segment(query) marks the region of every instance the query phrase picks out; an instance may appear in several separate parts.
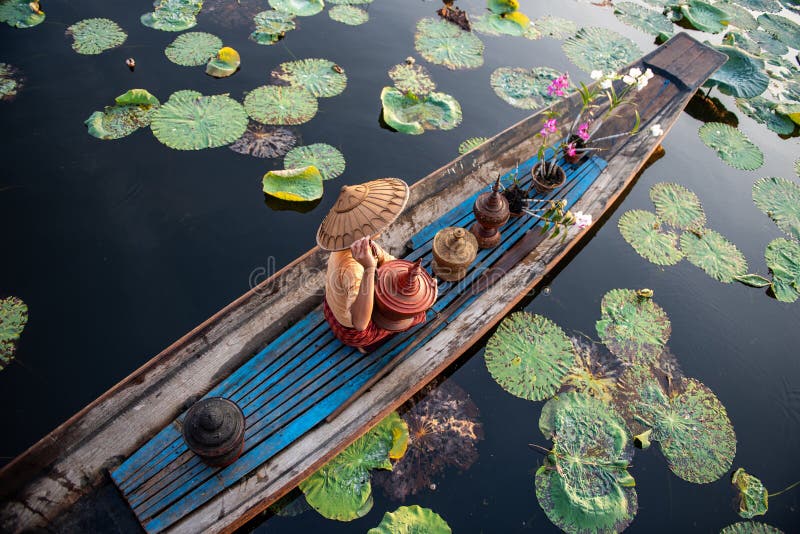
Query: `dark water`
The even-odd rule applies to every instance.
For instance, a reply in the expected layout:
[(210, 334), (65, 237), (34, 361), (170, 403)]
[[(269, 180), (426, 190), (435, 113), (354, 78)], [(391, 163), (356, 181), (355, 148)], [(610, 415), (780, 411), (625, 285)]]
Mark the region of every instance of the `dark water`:
[[(0, 374), (3, 435), (0, 456), (9, 460), (208, 316), (248, 289), (251, 273), (260, 268), (280, 268), (313, 245), (314, 232), (342, 185), (392, 175), (413, 182), (455, 157), (458, 144), (467, 137), (492, 135), (527, 115), (497, 99), (488, 83), (489, 74), (498, 66), (551, 66), (584, 80), (588, 77), (567, 61), (557, 40), (480, 36), (486, 44), (484, 67), (455, 72), (429, 65), (439, 89), (458, 98), (465, 112), (459, 129), (414, 137), (391, 133), (378, 126), (380, 88), (391, 83), (385, 71), (414, 52), (413, 33), (416, 21), (439, 7), (435, 2), (379, 0), (369, 7), (370, 22), (357, 28), (332, 22), (325, 13), (298, 19), (298, 29), (276, 46), (264, 47), (247, 40), (250, 26), (225, 27), (202, 15), (195, 30), (213, 32), (242, 54), (242, 70), (230, 79), (213, 80), (202, 69), (170, 64), (162, 50), (177, 34), (151, 30), (138, 23), (149, 2), (46, 1), (47, 22), (29, 31), (0, 26), (0, 60), (19, 67), (28, 82), (14, 103), (0, 103), (0, 226), (3, 230), (0, 295), (19, 295), (30, 307), (30, 318), (14, 364)], [(767, 243), (782, 233), (750, 201), (751, 184), (761, 176), (793, 177), (793, 160), (800, 156), (797, 139), (782, 140), (740, 113), (740, 128), (765, 151), (766, 164), (754, 173), (725, 167), (697, 138), (699, 122), (684, 114), (665, 141), (666, 157), (652, 166), (591, 240), (550, 283), (551, 293), (535, 296), (526, 309), (548, 316), (563, 327), (593, 334), (603, 293), (616, 287), (650, 287), (672, 321), (671, 347), (687, 373), (708, 385), (726, 406), (739, 438), (734, 467), (743, 466), (775, 491), (800, 478), (800, 304), (782, 304), (755, 289), (718, 283), (687, 262), (663, 269), (642, 260), (618, 234), (617, 219), (629, 208), (651, 209), (647, 189), (658, 181), (677, 181), (698, 193), (710, 225), (734, 242), (747, 256), (751, 272), (767, 273), (762, 254)], [(261, 176), (281, 161), (254, 159), (223, 148), (194, 152), (173, 151), (157, 142), (146, 128), (119, 141), (100, 141), (86, 134), (83, 120), (131, 87), (144, 87), (164, 101), (175, 90), (189, 88), (208, 94), (227, 92), (240, 101), (244, 92), (267, 82), (269, 71), (284, 60), (324, 56), (346, 68), (350, 84), (341, 96), (321, 100), (317, 118), (297, 128), (303, 144), (324, 142), (337, 146), (348, 160), (344, 176), (326, 184), (327, 193), (317, 207), (305, 214), (270, 209), (260, 190)], [(480, 406), (486, 437), (479, 445), (480, 459), (467, 473), (448, 472), (432, 490), (406, 501), (435, 509), (457, 532), (555, 531), (536, 501), (532, 476), (541, 459), (527, 443), (547, 444), (537, 426), (541, 405), (510, 397), (491, 380), (478, 350), (451, 375)], [(672, 476), (657, 446), (636, 455), (631, 471), (637, 482), (640, 509), (630, 532), (714, 532), (737, 519), (727, 478), (700, 487)], [(95, 57), (75, 54), (63, 34), (67, 25), (88, 17), (111, 17), (130, 35), (124, 46)], [(294, 519), (272, 518), (256, 528), (261, 532), (364, 532), (397, 506), (375, 491), (375, 508), (365, 518), (346, 524), (328, 521), (311, 512)], [(609, 10), (570, 0), (526, 1), (521, 9), (533, 18), (550, 13), (623, 32), (649, 51), (649, 38), (620, 24)], [(765, 521), (789, 532), (800, 530), (800, 489), (772, 499)], [(136, 57), (137, 71), (131, 74), (123, 63), (126, 57)], [(484, 3), (477, 0), (460, 4), (476, 13)], [(722, 101), (735, 112), (731, 98)]]

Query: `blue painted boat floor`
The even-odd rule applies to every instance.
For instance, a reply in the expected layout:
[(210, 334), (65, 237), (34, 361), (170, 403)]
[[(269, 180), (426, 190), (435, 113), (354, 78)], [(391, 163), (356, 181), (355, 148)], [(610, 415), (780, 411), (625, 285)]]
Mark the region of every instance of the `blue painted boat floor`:
[[(246, 424), (244, 452), (237, 461), (223, 469), (205, 466), (186, 446), (180, 434), (182, 415), (138, 450), (110, 475), (147, 532), (158, 532), (166, 529), (266, 462), (324, 420), (411, 342), (423, 325), (394, 336), (372, 353), (365, 355), (340, 343), (332, 334), (319, 307), (291, 327), (208, 393), (205, 397), (220, 396), (233, 400), (243, 409)], [(532, 216), (511, 219), (502, 229), (502, 242), (497, 248), (480, 251), (464, 280), (454, 283), (440, 281), (438, 300), (428, 314), (429, 319), (453, 302), (484, 271), (490, 268), (503, 253), (539, 222)], [(422, 264), (430, 271), (432, 239), (439, 229), (449, 226), (470, 227), (475, 220), (471, 210), (478, 192), (413, 236), (410, 241), (411, 251), (405, 258), (411, 260), (422, 259)], [(561, 162), (567, 173), (567, 182), (552, 194), (541, 198), (566, 199), (568, 209), (581, 197), (605, 167), (605, 161), (595, 156), (576, 166)], [(522, 188), (530, 185), (530, 170), (538, 160), (534, 156), (503, 177), (503, 183), (509, 186), (515, 173), (523, 177), (520, 181)], [(446, 323), (427, 335), (425, 342), (446, 327)], [(453, 317), (467, 306), (467, 301)]]

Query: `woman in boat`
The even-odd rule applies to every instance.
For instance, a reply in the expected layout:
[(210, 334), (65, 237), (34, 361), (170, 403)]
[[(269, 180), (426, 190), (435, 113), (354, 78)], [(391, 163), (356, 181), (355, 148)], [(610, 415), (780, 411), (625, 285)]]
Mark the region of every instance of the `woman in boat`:
[[(321, 224), (317, 234), (317, 243), (322, 249), (331, 251), (327, 266), (326, 286), (324, 302), (324, 315), (334, 334), (342, 343), (367, 353), (395, 332), (378, 327), (372, 319), (374, 300), (374, 285), (377, 268), (385, 262), (396, 259), (374, 241), (380, 232), (395, 220), (405, 206), (408, 199), (409, 192), (407, 184), (401, 180), (393, 178), (384, 178), (359, 185), (343, 187), (335, 204)], [(425, 321), (425, 312), (415, 318), (412, 326)]]

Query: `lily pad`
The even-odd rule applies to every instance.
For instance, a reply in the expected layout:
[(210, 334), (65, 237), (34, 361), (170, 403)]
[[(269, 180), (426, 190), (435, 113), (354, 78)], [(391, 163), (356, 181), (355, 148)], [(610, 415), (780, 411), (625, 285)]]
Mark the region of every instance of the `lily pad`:
[(459, 154), (463, 155), (473, 150), (484, 143), (489, 139), (485, 137), (474, 137), (466, 140), (461, 143), (458, 148)]
[(241, 137), (228, 147), (235, 152), (260, 158), (275, 158), (283, 156), (296, 144), (297, 140), (296, 136), (288, 129), (280, 127), (271, 127), (259, 124), (254, 121), (250, 121), (247, 129)]
[(771, 288), (778, 301), (785, 302), (795, 302), (800, 296), (800, 242), (779, 238), (769, 243), (766, 249), (765, 256), (766, 263), (773, 276), (773, 280)]
[(726, 124), (711, 122), (700, 127), (698, 134), (705, 145), (716, 151), (721, 160), (733, 168), (744, 170), (755, 170), (763, 166), (764, 156), (760, 149), (747, 138), (741, 131)]
[(265, 124), (280, 125), (294, 125), (306, 123), (315, 116), (318, 109), (317, 99), (307, 90), (301, 87), (269, 85), (257, 88), (249, 92), (244, 101), (244, 106), (249, 116), (257, 121)]
[(779, 115), (787, 118), (796, 124), (800, 125), (800, 103), (782, 103), (775, 106), (774, 111)]
[(635, 291), (624, 289), (615, 289), (606, 293), (601, 302), (601, 319), (596, 322), (596, 331), (609, 350), (627, 363), (645, 363), (655, 361), (661, 354), (671, 332), (671, 324), (664, 310), (650, 299), (639, 297)]
[(157, 30), (178, 32), (194, 27), (197, 23), (196, 16), (200, 11), (202, 7), (202, 0), (154, 0), (154, 11), (141, 16), (140, 20), (143, 25)]
[(766, 32), (775, 36), (778, 40), (795, 49), (800, 49), (800, 25), (785, 17), (775, 14), (765, 13), (760, 15), (757, 20), (759, 24)]
[(660, 182), (651, 187), (650, 196), (660, 220), (676, 228), (684, 230), (692, 228), (702, 228), (706, 222), (706, 217), (699, 199), (695, 193), (680, 185), (674, 183)]
[(403, 434), (397, 431), (405, 428), (405, 424), (395, 411), (391, 414), (299, 485), (310, 505), (326, 518), (342, 521), (349, 521), (366, 515), (372, 507), (370, 476), (369, 471), (373, 469), (384, 469), (391, 470), (390, 451), (398, 446)]
[(421, 134), (426, 130), (438, 129), (449, 130), (458, 126), (462, 120), (462, 113), (460, 105), (452, 96), (443, 93), (433, 92), (423, 97), (417, 97), (408, 93), (404, 94), (394, 87), (384, 87), (381, 94), (382, 109), (382, 115), (385, 122), (398, 132), (416, 135)]
[(661, 13), (632, 2), (623, 1), (614, 3), (614, 14), (624, 23), (634, 27), (650, 35), (672, 35), (673, 31), (673, 23)]
[(114, 48), (121, 45), (126, 40), (127, 35), (114, 21), (103, 18), (83, 19), (67, 28), (66, 34), (72, 36), (73, 40), (72, 49), (81, 54), (92, 55), (99, 54), (106, 50)]
[(452, 530), (443, 518), (433, 511), (427, 508), (423, 508), (417, 505), (410, 506), (402, 506), (394, 512), (386, 512), (381, 522), (378, 526), (367, 531), (367, 534), (398, 534), (402, 533), (451, 534)]
[(30, 28), (42, 23), (45, 19), (45, 14), (42, 10), (37, 0), (32, 1), (28, 0), (0, 0), (0, 22), (4, 22), (9, 25), (16, 28)]
[(772, 526), (764, 523), (750, 521), (748, 522), (741, 522), (730, 525), (724, 528), (720, 532), (720, 534), (784, 534), (783, 531)]
[(747, 9), (754, 11), (759, 11), (776, 13), (781, 11), (781, 5), (778, 0), (735, 0), (736, 3)]
[(150, 125), (152, 116), (159, 105), (159, 101), (152, 94), (142, 89), (132, 89), (115, 99), (115, 105), (106, 107), (104, 111), (96, 111), (85, 121), (89, 134), (100, 139), (109, 140), (118, 139), (129, 135), (140, 128)]
[(521, 13), (517, 12), (509, 15), (502, 15), (490, 13), (479, 16), (471, 21), (472, 30), (489, 35), (500, 35), (523, 36), (526, 30), (530, 25), (529, 19)]
[(330, 60), (314, 58), (293, 61), (282, 63), (277, 71), (272, 72), (274, 77), (296, 87), (302, 87), (316, 97), (332, 97), (341, 94), (347, 86), (347, 77), (343, 69)]
[(768, 491), (759, 479), (749, 474), (742, 468), (738, 468), (732, 473), (731, 482), (738, 491), (739, 502), (738, 511), (739, 515), (746, 519), (750, 519), (758, 515), (764, 515), (768, 509)]
[(736, 104), (740, 111), (741, 111), (759, 123), (764, 124), (771, 130), (781, 135), (789, 135), (794, 131), (795, 125), (793, 121), (787, 116), (777, 111), (778, 104), (775, 103), (761, 97), (755, 97), (750, 99), (746, 99), (736, 98)]
[(576, 391), (609, 403), (618, 386), (619, 377), (626, 368), (626, 364), (620, 359), (614, 355), (602, 344), (593, 342), (583, 338), (570, 337), (576, 357), (573, 366), (563, 380), (562, 390), (569, 391)]
[(195, 150), (222, 146), (232, 143), (242, 136), (248, 125), (247, 115), (241, 104), (226, 95), (200, 96), (190, 93), (174, 93), (167, 102), (161, 105), (152, 115), (151, 129), (158, 140), (171, 148), (179, 150)]
[[(500, 98), (516, 108), (532, 110), (552, 104), (560, 98), (556, 95), (549, 95), (547, 89), (553, 80), (558, 77), (561, 73), (549, 67), (538, 67), (531, 69), (520, 68), (500, 67), (493, 72), (490, 78), (490, 83), (495, 93)], [(569, 91), (574, 87), (570, 86)]]
[(352, 26), (357, 26), (368, 22), (369, 18), (368, 12), (361, 8), (349, 5), (336, 5), (328, 11), (329, 16), (332, 20)]
[(795, 239), (800, 240), (800, 186), (793, 182), (781, 177), (767, 177), (759, 180), (754, 183), (752, 191), (753, 200), (757, 207), (773, 220), (779, 228)]
[(324, 0), (269, 0), (269, 4), (273, 9), (303, 17), (315, 15), (323, 10), (324, 6)]
[(788, 52), (788, 48), (786, 44), (778, 39), (772, 34), (761, 29), (757, 29), (748, 31), (748, 35), (759, 45), (761, 49), (768, 53), (782, 56)]
[(725, 1), (715, 3), (729, 15), (729, 27), (733, 26), (744, 31), (750, 31), (755, 29), (759, 26), (756, 18), (752, 15), (751, 11), (735, 3), (731, 0), (725, 0)]
[(310, 145), (297, 147), (288, 152), (284, 159), (284, 167), (289, 168), (301, 168), (309, 166), (315, 166), (319, 171), (323, 180), (328, 180), (333, 179), (341, 175), (345, 169), (345, 159), (341, 152), (333, 146), (323, 143), (317, 143)]
[(679, 4), (680, 13), (685, 21), (693, 28), (701, 31), (714, 34), (719, 33), (725, 30), (729, 22), (730, 16), (726, 11), (712, 4), (698, 0), (689, 0)]
[(725, 34), (722, 40), (722, 44), (740, 49), (752, 55), (757, 55), (761, 53), (761, 48), (757, 43), (739, 32), (732, 31)]
[(206, 74), (218, 78), (228, 77), (235, 73), (239, 68), (241, 61), (239, 53), (234, 49), (230, 47), (223, 47), (218, 51), (214, 57), (210, 59), (206, 67)]
[(22, 300), (16, 297), (8, 297), (0, 300), (0, 371), (7, 367), (13, 359), (17, 344), (20, 337), (28, 320), (28, 307)]
[(577, 33), (577, 27), (576, 23), (570, 20), (559, 17), (549, 16), (545, 16), (535, 20), (533, 24), (543, 35), (551, 37), (555, 39), (563, 39)]
[(741, 276), (747, 274), (747, 263), (746, 259), (736, 246), (715, 231), (705, 228), (696, 234), (692, 231), (686, 231), (681, 235), (680, 244), (686, 258), (689, 262), (705, 271), (708, 275), (717, 280), (726, 283), (734, 282), (736, 276)]
[(678, 235), (671, 231), (665, 231), (662, 227), (662, 222), (654, 213), (643, 210), (630, 210), (622, 215), (619, 221), (618, 226), (623, 237), (634, 249), (640, 256), (657, 265), (673, 265), (677, 263), (683, 258), (683, 254), (678, 247)]
[(413, 63), (403, 63), (394, 66), (389, 70), (388, 75), (393, 81), (396, 88), (405, 93), (410, 92), (417, 96), (425, 96), (436, 89), (436, 83), (431, 79), (429, 71), (424, 66)]
[(250, 39), (262, 45), (271, 45), (276, 43), (284, 36), (286, 32), (296, 29), (295, 19), (295, 15), (275, 10), (268, 10), (257, 13), (254, 17), (255, 29), (250, 35)]
[(765, 67), (764, 60), (734, 47), (722, 45), (713, 47), (729, 56), (727, 62), (709, 77), (705, 85), (709, 87), (717, 86), (723, 93), (731, 96), (743, 98), (751, 98), (759, 95), (765, 91), (769, 84), (769, 79), (764, 71)]
[(636, 43), (618, 33), (606, 28), (594, 27), (588, 27), (579, 29), (576, 34), (565, 41), (562, 48), (569, 59), (577, 66), (585, 71), (600, 70), (606, 72), (615, 71), (642, 55), (642, 51)]
[(544, 436), (553, 440), (553, 447), (536, 473), (535, 483), (537, 499), (550, 521), (568, 534), (621, 532), (631, 523), (636, 514), (638, 506), (634, 478), (626, 471), (634, 452), (623, 421), (612, 407), (598, 400), (576, 392), (568, 392), (548, 401), (542, 409), (539, 425)]
[(203, 32), (189, 32), (180, 35), (171, 43), (165, 48), (165, 54), (170, 61), (179, 65), (186, 66), (198, 66), (206, 64), (217, 52), (223, 45), (222, 39), (212, 34)]
[(0, 62), (0, 101), (8, 101), (13, 100), (23, 87), (23, 79), (19, 74), (18, 69), (6, 63)]
[(293, 201), (311, 201), (321, 198), (323, 193), (322, 176), (317, 168), (313, 166), (308, 166), (270, 171), (263, 176), (263, 191), (269, 195), (282, 200)]
[(153, 95), (146, 90), (142, 89), (132, 89), (115, 98), (115, 103), (120, 106), (129, 105), (154, 106), (160, 105), (159, 100)]
[(517, 312), (504, 319), (487, 343), (485, 351), (485, 359), (488, 370), (493, 378), (503, 389), (516, 396), (530, 400), (543, 400), (552, 396), (559, 388), (575, 360), (572, 343), (557, 325), (545, 317), (524, 312)]
[(474, 35), (447, 21), (430, 18), (425, 18), (418, 22), (415, 37), (415, 48), (425, 59), (432, 63), (444, 66), (451, 70), (476, 68), (483, 65), (484, 59), (483, 55), (484, 45), (482, 41)]
[(511, 13), (516, 11), (520, 8), (519, 0), (487, 0), (487, 6), (490, 11), (495, 14), (502, 14)]

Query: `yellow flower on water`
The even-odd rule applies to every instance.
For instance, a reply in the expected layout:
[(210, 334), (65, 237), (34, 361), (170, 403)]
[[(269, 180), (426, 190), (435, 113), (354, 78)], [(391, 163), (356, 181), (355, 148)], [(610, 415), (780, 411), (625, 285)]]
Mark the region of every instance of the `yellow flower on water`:
[(238, 52), (234, 49), (230, 47), (222, 47), (218, 52), (217, 56), (219, 60), (230, 64), (234, 64), (238, 65), (240, 62), (240, 56)]
[(523, 28), (527, 28), (530, 24), (530, 20), (527, 16), (522, 13), (518, 11), (513, 11), (515, 12), (504, 14), (502, 17), (507, 20), (511, 21)]

